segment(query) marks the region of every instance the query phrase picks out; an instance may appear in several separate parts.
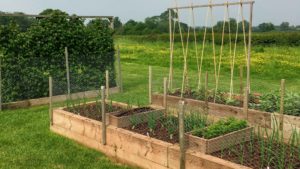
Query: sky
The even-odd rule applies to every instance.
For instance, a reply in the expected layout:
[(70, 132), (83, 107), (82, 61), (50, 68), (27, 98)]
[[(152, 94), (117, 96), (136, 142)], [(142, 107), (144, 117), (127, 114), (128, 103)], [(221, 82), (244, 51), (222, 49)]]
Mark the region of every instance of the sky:
[[(59, 9), (68, 12), (69, 14), (86, 15), (107, 15), (120, 17), (121, 21), (125, 22), (131, 19), (142, 21), (147, 17), (151, 16), (158, 15), (164, 11), (169, 7), (174, 7), (174, 0), (0, 0), (0, 11), (9, 12), (20, 11), (29, 14), (37, 14), (48, 8)], [(278, 26), (283, 21), (288, 21), (292, 25), (300, 25), (300, 0), (256, 0), (254, 5), (253, 24), (257, 25), (263, 22), (272, 22)], [(207, 4), (209, 0), (177, 0), (179, 6), (192, 4), (189, 2), (193, 1), (193, 4)], [(224, 8), (214, 8), (214, 20), (217, 21), (222, 19), (224, 14)], [(196, 20), (200, 26), (204, 18), (206, 9), (201, 8), (198, 13), (196, 10)], [(182, 22), (190, 23), (190, 11), (183, 11), (181, 17)], [(230, 9), (230, 17), (238, 18), (238, 9), (234, 7)], [(244, 15), (247, 19), (249, 11), (246, 8), (244, 11)], [(213, 0), (214, 3), (223, 2), (226, 0)], [(231, 1), (240, 1), (238, 0), (228, 0)]]

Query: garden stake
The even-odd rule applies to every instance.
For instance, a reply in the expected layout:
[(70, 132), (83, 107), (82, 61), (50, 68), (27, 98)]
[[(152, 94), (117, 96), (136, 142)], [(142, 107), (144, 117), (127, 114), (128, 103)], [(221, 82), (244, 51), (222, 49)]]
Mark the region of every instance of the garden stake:
[(107, 69), (105, 73), (106, 75), (106, 97), (108, 100), (109, 96), (109, 72)]
[(164, 93), (163, 106), (166, 110), (167, 108), (167, 90), (168, 80), (165, 76), (164, 81)]
[(208, 72), (206, 72), (205, 77), (205, 105), (204, 110), (207, 116), (208, 112), (208, 107), (209, 109), (208, 102)]
[(101, 86), (101, 105), (102, 111), (101, 109), (102, 117), (102, 144), (105, 145), (106, 145), (106, 120), (105, 105), (105, 87), (103, 86)]
[(281, 94), (280, 107), (280, 130), (283, 131), (283, 127), (284, 115), (284, 104), (285, 88), (285, 79), (282, 79), (281, 82), (281, 92), (280, 90)]
[(67, 92), (68, 99), (70, 99), (70, 91), (71, 93), (70, 88), (70, 75), (69, 72), (70, 74), (69, 69), (69, 63), (68, 56), (69, 58), (68, 54), (69, 56), (68, 52), (68, 48), (66, 46), (65, 48), (65, 59), (66, 69), (67, 83), (67, 90), (68, 94)]
[(53, 89), (52, 77), (50, 75), (49, 80), (49, 112), (50, 122), (50, 126), (54, 125), (53, 124), (53, 112), (52, 103)]
[(123, 90), (123, 86), (122, 77), (122, 72), (120, 58), (120, 49), (118, 45), (117, 50), (117, 57), (118, 71), (118, 77), (119, 81), (118, 79), (119, 83), (119, 89), (122, 94)]
[(2, 111), (2, 66), (1, 57), (0, 60), (0, 111)]
[(152, 102), (152, 68), (153, 67), (149, 66), (149, 103), (151, 106)]
[(243, 89), (243, 67), (241, 64), (240, 69), (240, 100), (242, 100), (243, 96), (243, 92), (244, 94)]
[(182, 99), (180, 102), (179, 100), (179, 112), (178, 116), (179, 122), (179, 135), (180, 151), (180, 169), (185, 169), (185, 144), (184, 131), (185, 133), (184, 124), (184, 115), (185, 107), (185, 103)]
[(246, 115), (246, 119), (248, 122), (248, 104), (249, 92), (248, 87), (245, 87), (244, 92), (245, 92), (244, 96), (243, 111), (244, 115)]

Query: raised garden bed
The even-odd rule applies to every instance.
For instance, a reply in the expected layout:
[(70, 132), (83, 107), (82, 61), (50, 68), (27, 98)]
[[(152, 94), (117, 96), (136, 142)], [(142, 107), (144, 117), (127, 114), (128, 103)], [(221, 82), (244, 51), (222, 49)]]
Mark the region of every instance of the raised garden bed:
[[(280, 119), (280, 115), (276, 113), (271, 113), (250, 109), (248, 111), (248, 121), (251, 125), (263, 127), (267, 130), (272, 130), (278, 127), (279, 119)], [(243, 108), (239, 107), (213, 103), (208, 102), (208, 111), (210, 117), (218, 119), (226, 117), (235, 117), (239, 119), (246, 119), (246, 115), (243, 111)], [(288, 115), (284, 115), (283, 128), (284, 137), (288, 143), (288, 141), (294, 129), (300, 133), (300, 117), (292, 116)], [(186, 111), (196, 111), (203, 110), (205, 106), (205, 102), (203, 101), (192, 99), (185, 99), (186, 105)], [(167, 102), (168, 110), (172, 110), (176, 113), (178, 107), (178, 103), (181, 99), (180, 97), (167, 95)], [(162, 94), (153, 93), (152, 96), (152, 105), (163, 106), (163, 100), (164, 98)]]
[(253, 127), (248, 127), (248, 128), (226, 134), (215, 138), (209, 139), (207, 139), (195, 136), (190, 132), (185, 134), (188, 141), (189, 147), (195, 148), (201, 152), (206, 154), (210, 154), (230, 147), (250, 140), (251, 132), (253, 131)]
[[(101, 145), (101, 134), (102, 122), (97, 121), (68, 112), (61, 108), (53, 110), (53, 125), (51, 126), (51, 130), (56, 133), (74, 140), (91, 148), (93, 148), (106, 154), (107, 155), (120, 161), (126, 163), (144, 168), (163, 169), (179, 169), (179, 147), (177, 144), (173, 144), (162, 141), (127, 130), (110, 125), (107, 126), (107, 138), (106, 145)], [(193, 150), (187, 150), (186, 155), (186, 168), (191, 169), (241, 169), (250, 169), (250, 168), (243, 166), (208, 155), (203, 154)]]

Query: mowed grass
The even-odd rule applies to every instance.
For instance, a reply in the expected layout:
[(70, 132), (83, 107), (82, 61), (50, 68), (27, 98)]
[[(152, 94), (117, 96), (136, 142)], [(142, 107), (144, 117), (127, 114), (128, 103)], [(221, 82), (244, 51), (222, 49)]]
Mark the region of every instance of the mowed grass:
[[(278, 46), (253, 46), (251, 61), (251, 87), (252, 91), (259, 92), (261, 93), (279, 89), (281, 79), (286, 79), (286, 86), (289, 91), (296, 92), (300, 90), (300, 47)], [(142, 71), (147, 77), (147, 66), (149, 65), (157, 67), (157, 73), (154, 72), (154, 78), (161, 78), (160, 75), (164, 72), (164, 76), (168, 77), (169, 59), (169, 43), (161, 41), (153, 42), (145, 40), (143, 41), (137, 41), (125, 37), (116, 39), (116, 43), (120, 46), (121, 52), (121, 57), (124, 67), (123, 69), (124, 73), (129, 72), (135, 72), (136, 76), (142, 74)], [(226, 91), (229, 91), (230, 79), (230, 64), (229, 45), (225, 45), (223, 49), (223, 54), (220, 72), (220, 83), (219, 88)], [(213, 89), (215, 85), (214, 74), (214, 64), (212, 46), (212, 44), (207, 43), (204, 52), (202, 75), (202, 81), (204, 81), (204, 75), (206, 71), (209, 73), (209, 84)], [(181, 43), (175, 43), (174, 52), (174, 56), (175, 86), (180, 87), (182, 79), (182, 75), (183, 61)], [(244, 66), (244, 83), (246, 78), (245, 58), (244, 49), (242, 44), (238, 44), (236, 53), (236, 57), (234, 73), (234, 88), (235, 92), (238, 92), (239, 86), (239, 65)], [(197, 82), (197, 60), (195, 56), (195, 50), (193, 42), (191, 41), (189, 51), (188, 60), (189, 82), (191, 87), (195, 89)], [(218, 65), (220, 53), (220, 46), (216, 45), (216, 61)], [(201, 56), (202, 43), (198, 43), (198, 47), (199, 55)], [(135, 82), (141, 82), (143, 81), (136, 77)], [(123, 78), (131, 78), (129, 74)], [(127, 67), (128, 64), (132, 65)]]
[(23, 168), (61, 168), (80, 169), (85, 168), (118, 169), (129, 169), (129, 167), (115, 163), (111, 161), (101, 153), (84, 147), (73, 141), (50, 132), (49, 128), (48, 107), (46, 106), (41, 106), (28, 109), (14, 110), (0, 112), (0, 168), (6, 169)]

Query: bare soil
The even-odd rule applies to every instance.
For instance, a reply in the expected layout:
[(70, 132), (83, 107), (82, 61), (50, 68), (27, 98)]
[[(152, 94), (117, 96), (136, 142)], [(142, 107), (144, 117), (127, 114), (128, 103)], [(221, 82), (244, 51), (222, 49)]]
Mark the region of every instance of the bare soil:
[(155, 110), (155, 109), (148, 107), (141, 107), (139, 108), (129, 109), (125, 109), (121, 110), (117, 113), (115, 115), (116, 117), (129, 116), (131, 115), (145, 112)]

